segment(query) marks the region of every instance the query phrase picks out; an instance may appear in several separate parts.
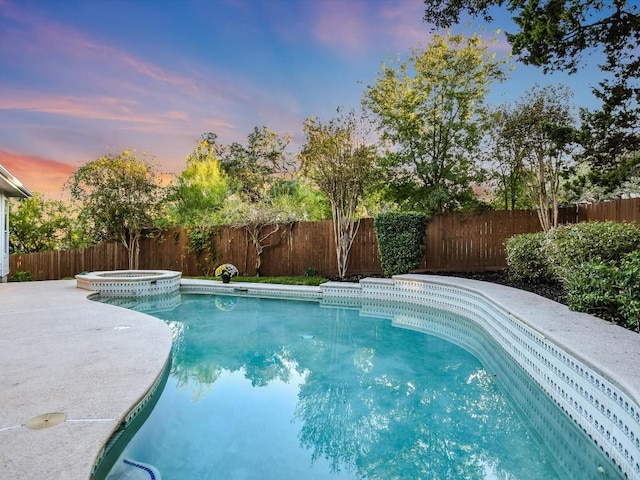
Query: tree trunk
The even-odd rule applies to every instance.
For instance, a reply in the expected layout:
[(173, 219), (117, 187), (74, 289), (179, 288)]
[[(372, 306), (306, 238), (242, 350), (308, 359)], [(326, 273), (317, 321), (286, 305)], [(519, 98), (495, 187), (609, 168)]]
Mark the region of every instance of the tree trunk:
[[(338, 275), (340, 279), (345, 279), (347, 271), (350, 251), (360, 223), (355, 221), (353, 212), (354, 208), (341, 209), (332, 203), (333, 215), (333, 229), (338, 271)], [(347, 210), (346, 214), (344, 210)]]
[(126, 234), (124, 233), (120, 235), (121, 242), (127, 251), (128, 255), (128, 268), (131, 270), (137, 270), (139, 266), (140, 241), (141, 233), (138, 231), (128, 231)]
[(545, 232), (551, 229), (551, 223), (549, 207), (549, 200), (545, 178), (545, 164), (543, 159), (539, 156), (537, 164), (538, 164), (537, 174), (539, 195), (538, 209), (538, 213), (542, 228)]

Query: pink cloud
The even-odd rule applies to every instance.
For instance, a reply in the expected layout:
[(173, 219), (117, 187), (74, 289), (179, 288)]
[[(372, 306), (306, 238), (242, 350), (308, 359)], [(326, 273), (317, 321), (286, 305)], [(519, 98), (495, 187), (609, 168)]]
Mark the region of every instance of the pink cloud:
[[(120, 122), (134, 125), (138, 124), (142, 130), (147, 125), (152, 132), (159, 125), (170, 125), (173, 130), (180, 123), (190, 123), (194, 120), (185, 111), (177, 110), (170, 110), (162, 112), (151, 112), (142, 105), (138, 101), (119, 97), (99, 96), (79, 96), (44, 94), (3, 89), (0, 88), (0, 110), (11, 110), (31, 112), (37, 112), (74, 118)], [(220, 119), (210, 119), (206, 122), (218, 128), (231, 129), (233, 125)]]
[(422, 22), (424, 4), (419, 0), (406, 0), (402, 2), (369, 2), (362, 0), (354, 0), (350, 2), (318, 2), (317, 11), (312, 15), (317, 19), (313, 29), (316, 39), (338, 52), (347, 56), (361, 55), (374, 50), (379, 50), (381, 46), (389, 52), (398, 53), (407, 53), (411, 48), (428, 42), (430, 38), (429, 27)]
[(316, 14), (316, 23), (314, 29), (314, 34), (318, 40), (339, 50), (345, 50), (351, 54), (363, 53), (367, 47), (370, 35), (369, 26), (362, 20), (365, 18), (366, 4), (361, 1), (353, 0), (349, 2), (319, 2)]
[(234, 78), (225, 78), (218, 75), (214, 82), (210, 76), (201, 75), (196, 72), (192, 75), (187, 76), (144, 60), (117, 47), (99, 42), (84, 33), (73, 28), (42, 17), (36, 10), (28, 10), (7, 2), (7, 7), (0, 10), (0, 15), (11, 19), (16, 26), (7, 33), (9, 41), (0, 43), (0, 51), (11, 57), (13, 62), (20, 62), (25, 54), (41, 57), (38, 63), (43, 68), (62, 68), (64, 72), (72, 68), (76, 76), (74, 80), (85, 79), (84, 85), (111, 91), (117, 86), (121, 89), (138, 93), (146, 93), (151, 90), (163, 89), (175, 96), (177, 91), (200, 100), (242, 98), (245, 94)]
[(134, 114), (136, 101), (112, 97), (83, 97), (77, 96), (45, 94), (29, 92), (21, 92), (2, 90), (0, 94), (0, 109), (33, 112), (38, 112), (77, 118), (134, 122), (157, 123), (157, 119)]
[[(50, 20), (30, 4), (0, 0), (0, 15), (8, 20), (7, 42), (0, 42), (0, 63), (12, 65), (26, 77), (52, 80), (40, 86), (1, 83), (0, 88), (0, 112), (15, 135), (4, 132), (1, 148), (7, 151), (28, 151), (33, 155), (65, 159), (74, 164), (96, 158), (105, 152), (133, 148), (147, 151), (156, 156), (164, 171), (177, 172), (184, 168), (184, 159), (193, 150), (201, 133), (213, 131), (219, 135), (221, 142), (244, 141), (253, 127), (266, 124), (275, 130), (283, 132), (302, 125), (299, 105), (292, 93), (283, 89), (267, 90), (259, 79), (240, 77), (219, 67), (185, 57), (165, 57), (172, 62), (160, 65), (145, 60), (117, 46), (103, 43), (87, 32)], [(17, 145), (33, 138), (39, 139), (25, 148)], [(35, 191), (41, 179), (32, 180), (27, 176)], [(309, 24), (305, 24), (305, 33), (308, 37)], [(14, 118), (20, 118), (21, 125), (16, 125)], [(13, 115), (15, 111), (28, 115)]]
[(77, 30), (42, 17), (35, 12), (16, 8), (7, 2), (6, 8), (1, 4), (3, 15), (13, 20), (20, 28), (12, 31), (13, 41), (9, 42), (14, 46), (20, 45), (22, 49), (27, 49), (32, 53), (40, 53), (44, 55), (58, 54), (68, 58), (72, 57), (88, 63), (97, 63), (109, 65), (113, 68), (123, 68), (154, 81), (173, 87), (177, 87), (189, 92), (196, 92), (204, 87), (187, 77), (161, 68), (156, 65), (144, 61), (122, 50), (112, 46), (99, 43)]
[(76, 168), (74, 166), (64, 162), (27, 154), (10, 152), (4, 150), (0, 150), (0, 163), (25, 185), (30, 191), (44, 193), (57, 198), (64, 184)]
[[(420, 0), (405, 0), (401, 2), (368, 2), (364, 0), (353, 0), (349, 2), (318, 2), (317, 10), (311, 15), (316, 19), (313, 31), (316, 39), (333, 50), (343, 55), (353, 57), (384, 49), (391, 55), (398, 54), (404, 56), (413, 48), (427, 45), (431, 41), (432, 34), (430, 26), (423, 22), (425, 4)], [(501, 52), (509, 52), (510, 48), (502, 32), (498, 37), (498, 42), (491, 47), (492, 51)], [(492, 31), (482, 35), (487, 39), (491, 37)], [(467, 35), (484, 32), (464, 31)]]
[(422, 20), (424, 13), (424, 3), (420, 1), (406, 2), (383, 4), (379, 11), (379, 16), (382, 21), (384, 32), (390, 43), (395, 48), (404, 51), (422, 44), (427, 44), (431, 37), (430, 31), (428, 25), (424, 24)]
[[(141, 59), (117, 47), (102, 43), (75, 29), (43, 17), (37, 10), (7, 2), (7, 8), (0, 11), (0, 15), (10, 18), (16, 26), (9, 34), (11, 48), (0, 47), (0, 52), (18, 63), (26, 54), (30, 58), (27, 69), (37, 64), (40, 70), (46, 69), (55, 71), (54, 78), (63, 80), (70, 94), (60, 93), (53, 96), (27, 91), (8, 92), (0, 90), (0, 108), (49, 113), (79, 118), (119, 121), (123, 120), (137, 128), (146, 125), (189, 123), (200, 123), (199, 118), (229, 116), (229, 112), (265, 110), (274, 108), (266, 98), (262, 86), (217, 69), (213, 70), (201, 64), (185, 64), (186, 59), (179, 59), (179, 73)], [(213, 123), (228, 131), (234, 128), (233, 121), (225, 122), (217, 118)], [(92, 94), (77, 94), (88, 89), (100, 93)], [(278, 103), (287, 103), (286, 99), (279, 98)], [(160, 105), (167, 111), (157, 111)]]

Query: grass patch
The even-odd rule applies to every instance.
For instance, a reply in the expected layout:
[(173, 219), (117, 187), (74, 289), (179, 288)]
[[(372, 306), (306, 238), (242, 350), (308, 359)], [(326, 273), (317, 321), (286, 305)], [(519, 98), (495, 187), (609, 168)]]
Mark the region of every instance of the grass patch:
[[(316, 276), (296, 276), (274, 277), (246, 277), (238, 276), (232, 278), (231, 283), (240, 282), (263, 283), (273, 284), (296, 285), (318, 286), (323, 283), (328, 282), (327, 278)], [(221, 280), (216, 277), (183, 277), (186, 278), (191, 278), (209, 280)]]

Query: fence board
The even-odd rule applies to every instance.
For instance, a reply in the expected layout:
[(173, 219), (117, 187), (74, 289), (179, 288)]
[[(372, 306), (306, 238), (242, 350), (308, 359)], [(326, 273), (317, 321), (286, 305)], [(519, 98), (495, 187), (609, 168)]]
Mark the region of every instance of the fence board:
[[(538, 216), (535, 210), (454, 213), (434, 216), (430, 221), (425, 233), (425, 253), (419, 265), (421, 271), (470, 271), (501, 269), (507, 267), (504, 241), (513, 235), (540, 231)], [(221, 263), (234, 263), (244, 275), (255, 275), (256, 251), (246, 231), (241, 228), (221, 227), (212, 232), (208, 241), (212, 247), (197, 256), (189, 250), (189, 233), (177, 227), (142, 238), (139, 267), (145, 269), (165, 269), (182, 271), (185, 276), (213, 275), (214, 268)], [(281, 226), (268, 240), (262, 255), (261, 274), (270, 276), (301, 275), (312, 270), (329, 277), (336, 275), (337, 270), (332, 221), (302, 222)], [(119, 242), (105, 242), (86, 249), (10, 255), (10, 272), (29, 272), (34, 280), (46, 280), (72, 277), (81, 272), (128, 268), (128, 253)], [(640, 222), (640, 199), (626, 199), (560, 209), (560, 223), (574, 223), (580, 221), (617, 221)], [(350, 254), (347, 275), (373, 275), (382, 273), (373, 219), (367, 218), (361, 220)]]

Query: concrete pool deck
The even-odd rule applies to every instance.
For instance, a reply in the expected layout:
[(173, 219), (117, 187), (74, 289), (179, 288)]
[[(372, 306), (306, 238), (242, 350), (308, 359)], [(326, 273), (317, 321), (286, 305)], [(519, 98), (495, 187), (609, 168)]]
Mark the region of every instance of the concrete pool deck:
[[(87, 291), (76, 288), (76, 280), (0, 284), (0, 479), (88, 480), (97, 456), (130, 409), (141, 400), (160, 374), (170, 354), (172, 337), (169, 327), (160, 320), (137, 312), (87, 300)], [(63, 413), (67, 418), (57, 425), (42, 429), (29, 429), (25, 424), (35, 417), (50, 413)]]

